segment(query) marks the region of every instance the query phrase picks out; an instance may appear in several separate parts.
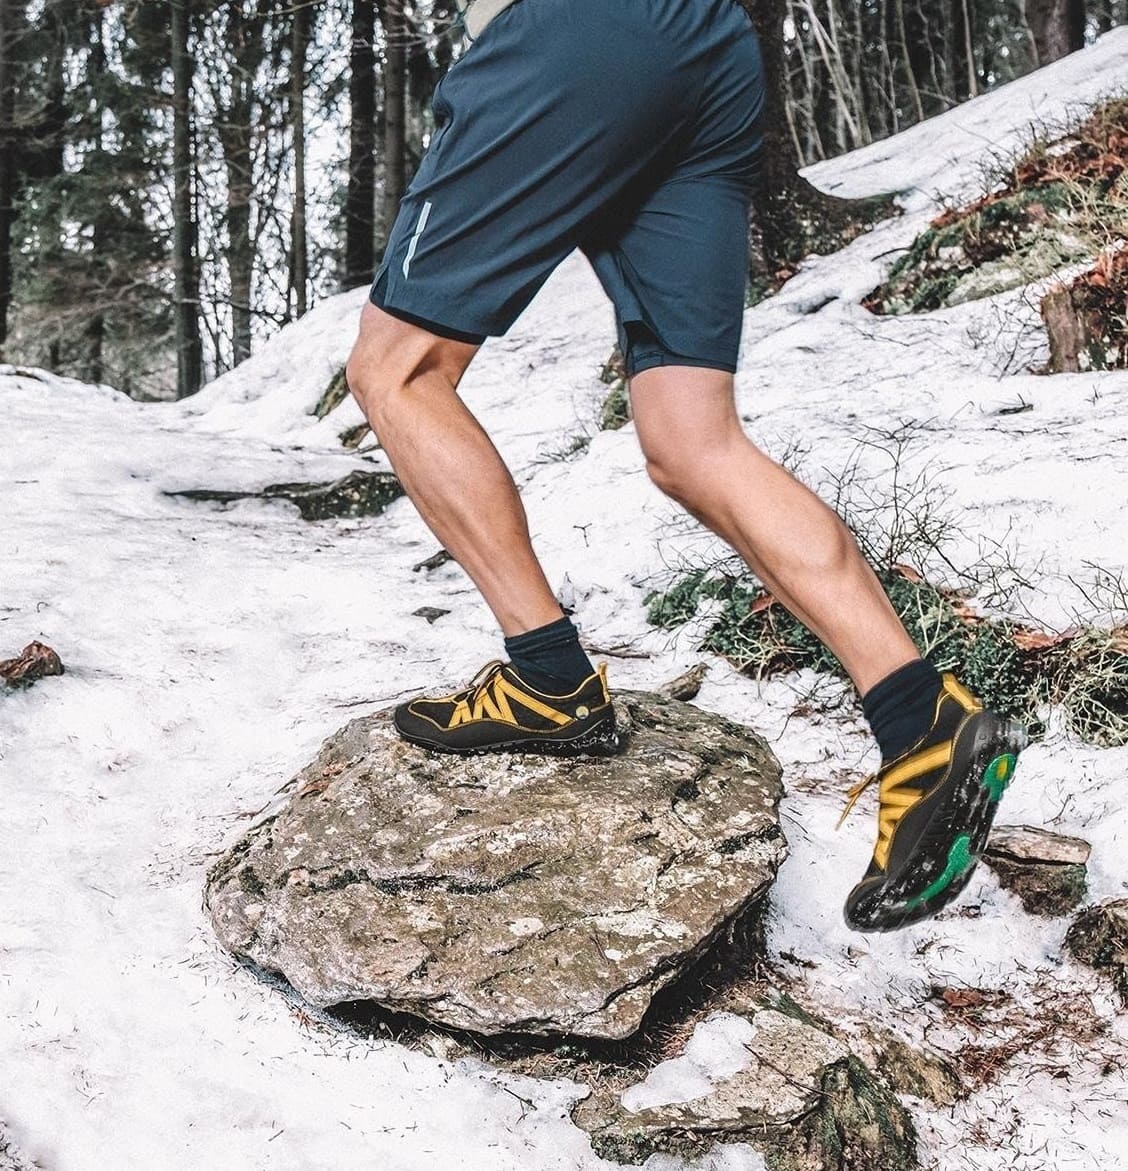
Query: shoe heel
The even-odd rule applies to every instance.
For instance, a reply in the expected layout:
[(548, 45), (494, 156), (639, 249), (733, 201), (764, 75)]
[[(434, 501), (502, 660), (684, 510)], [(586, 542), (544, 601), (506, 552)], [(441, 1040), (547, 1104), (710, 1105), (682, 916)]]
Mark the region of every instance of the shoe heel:
[(1019, 723), (1013, 720), (1007, 720), (1002, 724), (994, 753), (981, 774), (980, 784), (987, 794), (989, 803), (994, 804), (1000, 800), (1014, 776), (1017, 755), (1027, 745), (1029, 738), (1025, 728)]
[(989, 801), (993, 803), (1001, 799), (1013, 776), (1016, 762), (1016, 754), (1008, 752), (996, 756), (988, 763), (981, 777), (981, 785), (987, 792)]

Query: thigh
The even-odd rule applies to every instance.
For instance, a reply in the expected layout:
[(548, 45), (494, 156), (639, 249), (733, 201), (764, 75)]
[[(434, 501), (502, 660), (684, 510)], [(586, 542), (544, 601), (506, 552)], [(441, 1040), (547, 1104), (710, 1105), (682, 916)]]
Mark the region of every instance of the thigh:
[(438, 128), (404, 197), (373, 285), (372, 300), (384, 309), (444, 325), (466, 340), (505, 333), (558, 263), (586, 237), (611, 206), (638, 200), (638, 193), (679, 154), (690, 137), (705, 66), (692, 34), (707, 0), (518, 0), (495, 17), (441, 80), (432, 102)]
[(713, 6), (712, 18), (701, 34), (709, 63), (692, 126), (670, 166), (637, 205), (623, 206), (617, 220), (607, 220), (582, 246), (614, 305), (620, 344), (629, 374), (665, 364), (694, 365), (736, 371), (748, 277), (748, 225), (751, 200), (759, 180), (764, 86), (758, 41), (747, 15), (731, 0), (701, 0)]

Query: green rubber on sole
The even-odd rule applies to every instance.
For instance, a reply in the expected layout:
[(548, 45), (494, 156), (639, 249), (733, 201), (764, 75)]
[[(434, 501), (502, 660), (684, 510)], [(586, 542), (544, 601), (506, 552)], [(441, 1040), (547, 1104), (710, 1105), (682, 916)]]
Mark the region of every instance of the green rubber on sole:
[(922, 892), (908, 901), (907, 906), (911, 908), (927, 902), (945, 889), (978, 860), (970, 852), (970, 835), (963, 834), (956, 838), (950, 847), (946, 866), (942, 874)]
[(1014, 772), (1016, 759), (1015, 754), (1007, 753), (994, 758), (985, 769), (982, 779), (982, 784), (988, 791), (992, 802), (999, 800), (1007, 787)]

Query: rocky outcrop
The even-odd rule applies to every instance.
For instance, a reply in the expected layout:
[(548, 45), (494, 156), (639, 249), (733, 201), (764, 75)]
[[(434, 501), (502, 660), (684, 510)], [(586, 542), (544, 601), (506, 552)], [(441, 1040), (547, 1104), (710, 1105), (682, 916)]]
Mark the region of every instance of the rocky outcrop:
[(716, 1142), (747, 1142), (763, 1153), (772, 1171), (825, 1171), (844, 1167), (856, 1171), (909, 1171), (917, 1166), (915, 1130), (908, 1114), (843, 1043), (807, 1019), (766, 1006), (745, 1015), (718, 1014), (700, 1023), (680, 1056), (652, 1068), (646, 1080), (613, 1099), (596, 1091), (573, 1109), (572, 1119), (590, 1133), (594, 1150), (604, 1158), (638, 1166), (657, 1150), (692, 1156)]
[(982, 859), (997, 875), (1000, 885), (1018, 895), (1028, 913), (1046, 916), (1058, 916), (1070, 913), (1085, 901), (1087, 886), (1087, 863), (1092, 849), (1085, 840), (1061, 835), (1035, 827), (1019, 825), (1015, 826), (995, 826)]
[(405, 493), (397, 478), (391, 473), (356, 470), (332, 482), (270, 484), (259, 491), (196, 489), (169, 491), (165, 495), (197, 501), (225, 504), (246, 499), (284, 500), (296, 505), (303, 520), (309, 521), (377, 515)]
[(748, 729), (682, 702), (648, 693), (619, 692), (615, 705), (627, 748), (616, 757), (559, 759), (495, 754), (466, 758), (430, 754), (397, 738), (388, 710), (355, 720), (327, 741), (316, 760), (295, 779), (285, 806), (248, 831), (210, 870), (205, 901), (221, 941), (237, 954), (284, 975), (305, 998), (319, 1006), (364, 999), (450, 1027), (488, 1033), (519, 1032), (623, 1039), (636, 1029), (656, 992), (676, 978), (727, 924), (750, 912), (766, 894), (787, 851), (777, 816), (781, 769), (766, 744)]

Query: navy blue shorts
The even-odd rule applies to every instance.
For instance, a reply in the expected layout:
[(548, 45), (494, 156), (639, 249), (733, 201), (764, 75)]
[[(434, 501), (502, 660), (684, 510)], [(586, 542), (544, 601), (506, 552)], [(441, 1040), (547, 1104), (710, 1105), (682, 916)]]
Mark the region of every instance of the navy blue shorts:
[(749, 203), (758, 178), (764, 91), (760, 49), (750, 18), (735, 0), (517, 0), (493, 19), (442, 78), (431, 101), (437, 127), (401, 203), (369, 296), (378, 307), (445, 336), (476, 343), (505, 334), (557, 265), (577, 246), (587, 256), (614, 307), (618, 339), (629, 373), (666, 363), (736, 370), (746, 289)]

